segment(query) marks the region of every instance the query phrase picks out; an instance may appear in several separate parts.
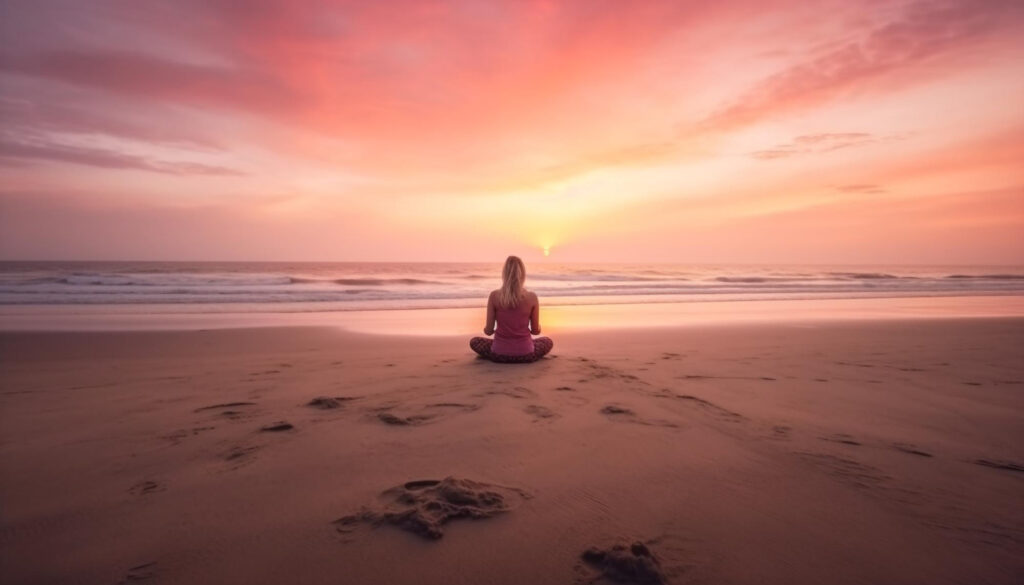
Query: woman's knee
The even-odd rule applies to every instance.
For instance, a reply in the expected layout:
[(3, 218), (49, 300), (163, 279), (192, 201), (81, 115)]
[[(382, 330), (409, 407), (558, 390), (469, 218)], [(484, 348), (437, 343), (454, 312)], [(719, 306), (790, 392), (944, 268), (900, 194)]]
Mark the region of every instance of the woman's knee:
[(535, 354), (539, 357), (545, 355), (552, 350), (553, 346), (553, 342), (550, 338), (542, 337), (534, 340), (535, 348)]
[(491, 343), (490, 339), (482, 337), (475, 337), (470, 340), (469, 344), (472, 350), (478, 354), (485, 355), (489, 352)]

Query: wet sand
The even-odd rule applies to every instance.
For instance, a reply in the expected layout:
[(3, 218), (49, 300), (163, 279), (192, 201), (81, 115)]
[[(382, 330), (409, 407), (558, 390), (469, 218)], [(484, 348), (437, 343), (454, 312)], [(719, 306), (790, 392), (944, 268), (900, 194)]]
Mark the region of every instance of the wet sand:
[(0, 556), (3, 583), (540, 583), (1017, 583), (1024, 570), (1024, 319), (895, 320), (742, 324), (560, 334), (550, 357), (533, 365), (501, 365), (475, 359), (464, 337), (402, 337), (359, 334), (312, 327), (166, 332), (0, 333), (3, 390), (0, 396)]

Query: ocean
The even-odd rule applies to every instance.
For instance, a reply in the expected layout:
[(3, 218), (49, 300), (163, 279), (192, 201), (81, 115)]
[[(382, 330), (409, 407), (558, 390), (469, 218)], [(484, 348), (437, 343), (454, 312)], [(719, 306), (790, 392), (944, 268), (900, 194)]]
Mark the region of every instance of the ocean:
[[(203, 312), (233, 311), (270, 312), (352, 311), (392, 309), (480, 307), (488, 292), (500, 285), (500, 263), (386, 263), (178, 262), (9, 262), (0, 262), (0, 305), (107, 305), (160, 306), (162, 311)], [(737, 266), (641, 264), (577, 264), (528, 262), (527, 287), (537, 293), (545, 305), (592, 305), (597, 304), (722, 301), (1024, 295), (1024, 266)]]

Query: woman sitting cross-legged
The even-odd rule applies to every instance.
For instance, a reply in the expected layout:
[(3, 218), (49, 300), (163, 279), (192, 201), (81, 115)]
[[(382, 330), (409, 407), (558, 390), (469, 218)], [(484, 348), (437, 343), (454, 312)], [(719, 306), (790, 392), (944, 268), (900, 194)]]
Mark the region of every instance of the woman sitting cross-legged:
[(483, 337), (474, 337), (470, 342), (470, 347), (482, 357), (501, 363), (524, 363), (536, 361), (551, 351), (553, 344), (552, 339), (545, 337), (532, 338), (530, 334), (539, 335), (541, 331), (539, 319), (539, 302), (536, 294), (525, 289), (524, 284), (526, 276), (525, 266), (521, 259), (515, 256), (508, 256), (502, 274), (503, 282), (501, 288), (491, 292), (488, 299), (484, 333), (489, 336), (493, 334), (493, 340)]

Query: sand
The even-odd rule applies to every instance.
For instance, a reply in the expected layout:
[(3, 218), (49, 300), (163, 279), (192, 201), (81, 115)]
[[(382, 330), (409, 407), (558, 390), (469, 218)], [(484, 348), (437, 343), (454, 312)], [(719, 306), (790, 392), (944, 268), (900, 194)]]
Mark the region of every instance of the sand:
[(1020, 583), (1024, 575), (1024, 319), (894, 320), (730, 325), (560, 334), (550, 357), (532, 365), (501, 365), (475, 359), (463, 337), (388, 337), (309, 327), (167, 332), (1, 333), (2, 389), (0, 396), (0, 576), (3, 583), (351, 583), (355, 584), (786, 583)]

